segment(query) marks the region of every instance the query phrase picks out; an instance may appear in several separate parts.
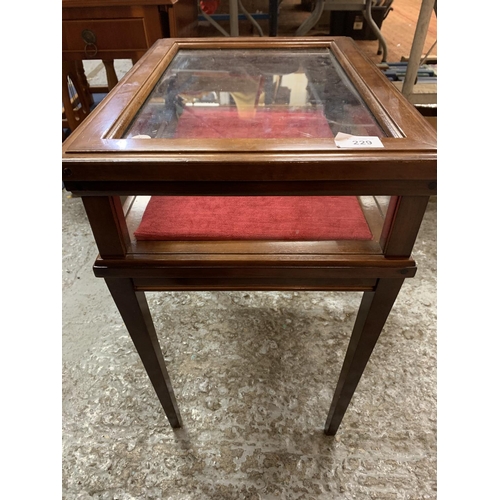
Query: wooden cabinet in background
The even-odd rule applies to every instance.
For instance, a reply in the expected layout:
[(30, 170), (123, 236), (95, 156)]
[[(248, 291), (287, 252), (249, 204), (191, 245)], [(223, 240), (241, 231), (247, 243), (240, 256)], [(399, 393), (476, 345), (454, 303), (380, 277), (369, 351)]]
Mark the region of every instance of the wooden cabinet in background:
[[(90, 90), (97, 92), (110, 91), (118, 81), (113, 63), (114, 59), (130, 59), (136, 63), (158, 39), (164, 38), (193, 36), (196, 32), (198, 11), (196, 0), (62, 0), (62, 62), (77, 64), (84, 60), (102, 60), (106, 71), (108, 85), (104, 88), (94, 88)], [(82, 121), (78, 115), (72, 119), (73, 109), (63, 105), (63, 123), (73, 123), (72, 130)], [(63, 77), (63, 101), (68, 92), (68, 82)], [(83, 81), (77, 83), (75, 87), (88, 88), (84, 73), (82, 75)], [(78, 96), (90, 102), (93, 96)], [(88, 109), (84, 114), (88, 114)]]
[(195, 35), (198, 14), (196, 0), (62, 0), (62, 51), (64, 60), (129, 58), (136, 59), (144, 54), (158, 38), (183, 37)]

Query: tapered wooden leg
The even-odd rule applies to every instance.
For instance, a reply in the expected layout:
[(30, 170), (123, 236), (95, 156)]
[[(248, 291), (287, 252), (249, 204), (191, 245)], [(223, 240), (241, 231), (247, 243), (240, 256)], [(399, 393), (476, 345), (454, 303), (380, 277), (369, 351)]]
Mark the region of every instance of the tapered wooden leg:
[(168, 373), (165, 364), (144, 292), (139, 292), (135, 290), (131, 279), (125, 278), (105, 278), (106, 283), (131, 337), (168, 419), (173, 428), (181, 427), (182, 423)]
[(375, 291), (364, 293), (353, 330), (330, 409), (325, 426), (325, 434), (330, 435), (335, 435), (338, 429), (367, 363), (403, 283), (404, 279), (380, 279)]

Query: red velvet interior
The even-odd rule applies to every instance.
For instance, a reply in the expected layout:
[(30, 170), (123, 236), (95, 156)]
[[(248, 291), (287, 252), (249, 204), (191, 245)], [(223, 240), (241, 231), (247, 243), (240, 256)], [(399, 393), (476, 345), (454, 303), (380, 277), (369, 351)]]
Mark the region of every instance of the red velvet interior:
[(246, 118), (241, 118), (236, 108), (216, 108), (186, 107), (179, 119), (176, 130), (176, 138), (305, 138), (309, 137), (316, 138), (334, 138), (324, 114), (320, 111), (299, 111), (257, 110), (253, 117), (246, 113)]
[[(287, 196), (283, 197), (261, 196), (239, 197), (230, 196), (224, 197), (171, 196), (151, 198), (135, 236), (139, 240), (343, 240), (347, 239), (370, 240), (372, 236), (356, 197)], [(272, 110), (258, 110), (253, 117), (241, 118), (236, 109), (206, 108), (193, 108), (186, 108), (179, 119), (176, 134), (176, 138), (280, 138), (333, 137), (326, 118), (320, 111), (300, 112)]]
[(372, 236), (356, 197), (351, 196), (337, 197), (303, 196), (267, 197), (263, 196), (239, 197), (168, 196), (151, 198), (139, 227), (135, 233), (137, 240), (324, 240), (343, 240), (347, 239), (370, 240)]

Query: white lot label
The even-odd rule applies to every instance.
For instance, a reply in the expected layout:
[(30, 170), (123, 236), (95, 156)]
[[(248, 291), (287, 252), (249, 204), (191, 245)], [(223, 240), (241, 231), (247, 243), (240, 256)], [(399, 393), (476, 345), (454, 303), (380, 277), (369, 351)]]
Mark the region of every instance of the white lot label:
[(356, 136), (339, 132), (336, 136), (335, 139), (336, 146), (339, 148), (383, 148), (384, 146), (380, 139), (375, 136)]

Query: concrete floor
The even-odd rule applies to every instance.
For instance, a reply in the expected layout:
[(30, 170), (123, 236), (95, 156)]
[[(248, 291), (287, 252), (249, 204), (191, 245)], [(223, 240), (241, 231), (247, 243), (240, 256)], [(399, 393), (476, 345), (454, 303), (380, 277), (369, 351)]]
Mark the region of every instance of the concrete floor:
[(436, 199), (431, 200), (413, 253), (419, 267), (416, 277), (406, 281), (336, 437), (325, 437), (323, 428), (361, 295), (357, 293), (187, 292), (147, 294), (184, 423), (184, 429), (173, 431), (167, 422), (132, 343), (103, 281), (93, 276), (92, 265), (97, 253), (81, 200), (62, 190), (63, 247), (62, 492), (64, 500), (83, 499), (257, 500), (388, 499), (436, 499)]

